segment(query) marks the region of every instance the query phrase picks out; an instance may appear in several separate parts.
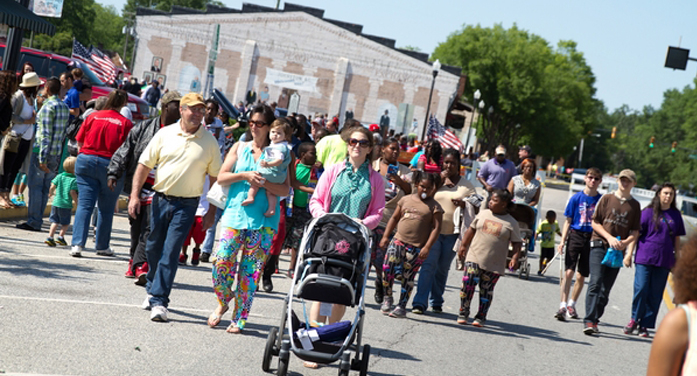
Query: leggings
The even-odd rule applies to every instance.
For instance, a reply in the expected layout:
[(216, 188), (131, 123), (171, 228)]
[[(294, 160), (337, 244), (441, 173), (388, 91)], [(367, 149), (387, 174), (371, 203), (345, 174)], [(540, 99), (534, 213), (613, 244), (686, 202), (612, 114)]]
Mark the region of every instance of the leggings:
[(383, 285), (386, 297), (392, 297), (394, 281), (397, 275), (401, 275), (402, 279), (402, 287), (398, 307), (405, 308), (409, 299), (414, 286), (414, 280), (423, 262), (418, 256), (421, 249), (412, 245), (406, 244), (398, 240), (393, 238), (387, 248), (384, 260), (383, 269)]
[(479, 319), (486, 320), (487, 314), (493, 300), (493, 294), (494, 288), (500, 276), (498, 273), (488, 271), (481, 269), (478, 264), (471, 262), (466, 262), (464, 266), (464, 273), (461, 294), (461, 306), (459, 315), (462, 317), (469, 317), (471, 302), (473, 298), (476, 286), (479, 285), (479, 292), (480, 298), (479, 309), (475, 318)]
[[(232, 324), (244, 329), (253, 300), (266, 260), (271, 248), (272, 241), (275, 231), (269, 227), (264, 227), (258, 230), (238, 230), (230, 228), (223, 228), (220, 242), (212, 272), (213, 285), (219, 304), (226, 306), (234, 299), (234, 304), (232, 308)], [(236, 274), (238, 278), (236, 290), (232, 291)], [(241, 253), (241, 259), (238, 263), (238, 253)]]

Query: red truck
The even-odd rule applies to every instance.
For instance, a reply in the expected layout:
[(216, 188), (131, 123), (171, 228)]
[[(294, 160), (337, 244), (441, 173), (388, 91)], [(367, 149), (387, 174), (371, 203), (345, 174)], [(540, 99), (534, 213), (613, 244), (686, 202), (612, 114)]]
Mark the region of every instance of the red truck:
[[(103, 82), (83, 63), (73, 59), (60, 55), (54, 54), (31, 48), (22, 47), (19, 68), (26, 62), (30, 62), (33, 66), (36, 72), (44, 81), (48, 78), (54, 76), (58, 77), (63, 72), (70, 69), (78, 67), (82, 69), (86, 79), (90, 81), (92, 85), (92, 99), (108, 95), (114, 88), (109, 87)], [(129, 94), (128, 106), (132, 113), (133, 120), (136, 121), (147, 119), (149, 112), (149, 106), (144, 100), (136, 96)], [(0, 56), (4, 56), (5, 44), (0, 44)]]

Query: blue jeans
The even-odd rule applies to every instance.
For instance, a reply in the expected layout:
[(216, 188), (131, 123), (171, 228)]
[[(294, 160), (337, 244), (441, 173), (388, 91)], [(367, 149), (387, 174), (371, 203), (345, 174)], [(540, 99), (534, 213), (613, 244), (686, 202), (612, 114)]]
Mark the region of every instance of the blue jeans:
[(194, 222), (199, 200), (198, 198), (170, 198), (157, 194), (153, 198), (151, 206), (151, 231), (146, 244), (146, 253), (149, 270), (147, 274), (146, 292), (151, 295), (150, 302), (152, 306), (167, 306), (169, 302), (169, 297), (178, 266), (178, 258), (183, 244)]
[(79, 154), (75, 166), (75, 173), (79, 192), (78, 202), (73, 229), (72, 246), (85, 247), (89, 231), (90, 219), (96, 201), (98, 209), (98, 216), (96, 232), (96, 250), (105, 250), (109, 247), (115, 206), (119, 195), (123, 188), (125, 179), (122, 177), (113, 191), (107, 186), (107, 169), (110, 159), (93, 155)]
[(635, 264), (634, 294), (632, 304), (632, 317), (640, 327), (651, 328), (655, 328), (655, 324), (662, 300), (663, 293), (670, 270), (666, 268), (651, 265)]
[(206, 231), (206, 236), (203, 244), (201, 249), (203, 253), (211, 254), (214, 246), (217, 225), (223, 213), (223, 210), (216, 207), (210, 204), (209, 210), (216, 210), (216, 213), (213, 225)]
[(429, 303), (431, 307), (442, 307), (444, 302), (443, 296), (451, 263), (457, 253), (452, 250), (458, 238), (459, 234), (452, 234), (450, 235), (439, 235), (436, 241), (430, 250), (428, 256), (422, 265), (418, 280), (417, 291), (413, 301), (412, 306), (424, 309), (428, 307)]
[(50, 172), (46, 173), (39, 168), (38, 153), (32, 153), (30, 166), (27, 176), (27, 185), (29, 189), (28, 217), (27, 224), (36, 229), (41, 229), (43, 222), (43, 216), (48, 200), (51, 182), (57, 174), (59, 161), (58, 157), (49, 157), (46, 164)]
[(585, 303), (586, 309), (586, 315), (584, 318), (584, 323), (597, 324), (599, 320), (602, 316), (605, 308), (609, 301), (609, 295), (612, 287), (621, 268), (613, 268), (602, 265), (601, 263), (607, 251), (605, 248), (592, 248), (590, 252), (589, 262), (590, 268), (590, 280)]

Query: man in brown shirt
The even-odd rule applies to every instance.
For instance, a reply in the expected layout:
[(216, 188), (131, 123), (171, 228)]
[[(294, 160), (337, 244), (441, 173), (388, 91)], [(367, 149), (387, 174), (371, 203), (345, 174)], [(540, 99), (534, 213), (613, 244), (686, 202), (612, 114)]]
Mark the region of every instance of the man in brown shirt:
[(610, 291), (616, 279), (620, 269), (601, 265), (609, 247), (624, 252), (628, 246), (638, 239), (640, 227), (641, 210), (640, 205), (631, 195), (631, 190), (636, 184), (636, 175), (632, 170), (626, 169), (619, 173), (618, 182), (618, 190), (613, 193), (604, 195), (597, 204), (592, 221), (593, 234), (591, 238), (590, 269), (590, 280), (586, 298), (586, 315), (584, 319), (584, 333), (588, 335), (599, 333), (597, 324), (609, 300)]

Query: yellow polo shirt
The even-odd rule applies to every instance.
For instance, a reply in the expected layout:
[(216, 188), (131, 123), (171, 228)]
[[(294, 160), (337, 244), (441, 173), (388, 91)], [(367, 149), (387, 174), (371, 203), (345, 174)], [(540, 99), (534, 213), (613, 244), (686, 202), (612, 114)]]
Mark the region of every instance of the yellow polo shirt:
[(221, 157), (217, 141), (211, 133), (203, 126), (199, 127), (198, 131), (192, 135), (185, 135), (181, 128), (180, 122), (164, 127), (156, 133), (140, 157), (139, 162), (151, 169), (157, 166), (155, 173), (155, 183), (152, 189), (165, 195), (189, 198), (202, 196), (203, 186), (206, 174), (216, 178), (221, 167)]
[(341, 137), (339, 134), (324, 136), (316, 145), (316, 150), (317, 158), (323, 165), (325, 169), (334, 164), (341, 162), (346, 159), (347, 153), (347, 144)]

